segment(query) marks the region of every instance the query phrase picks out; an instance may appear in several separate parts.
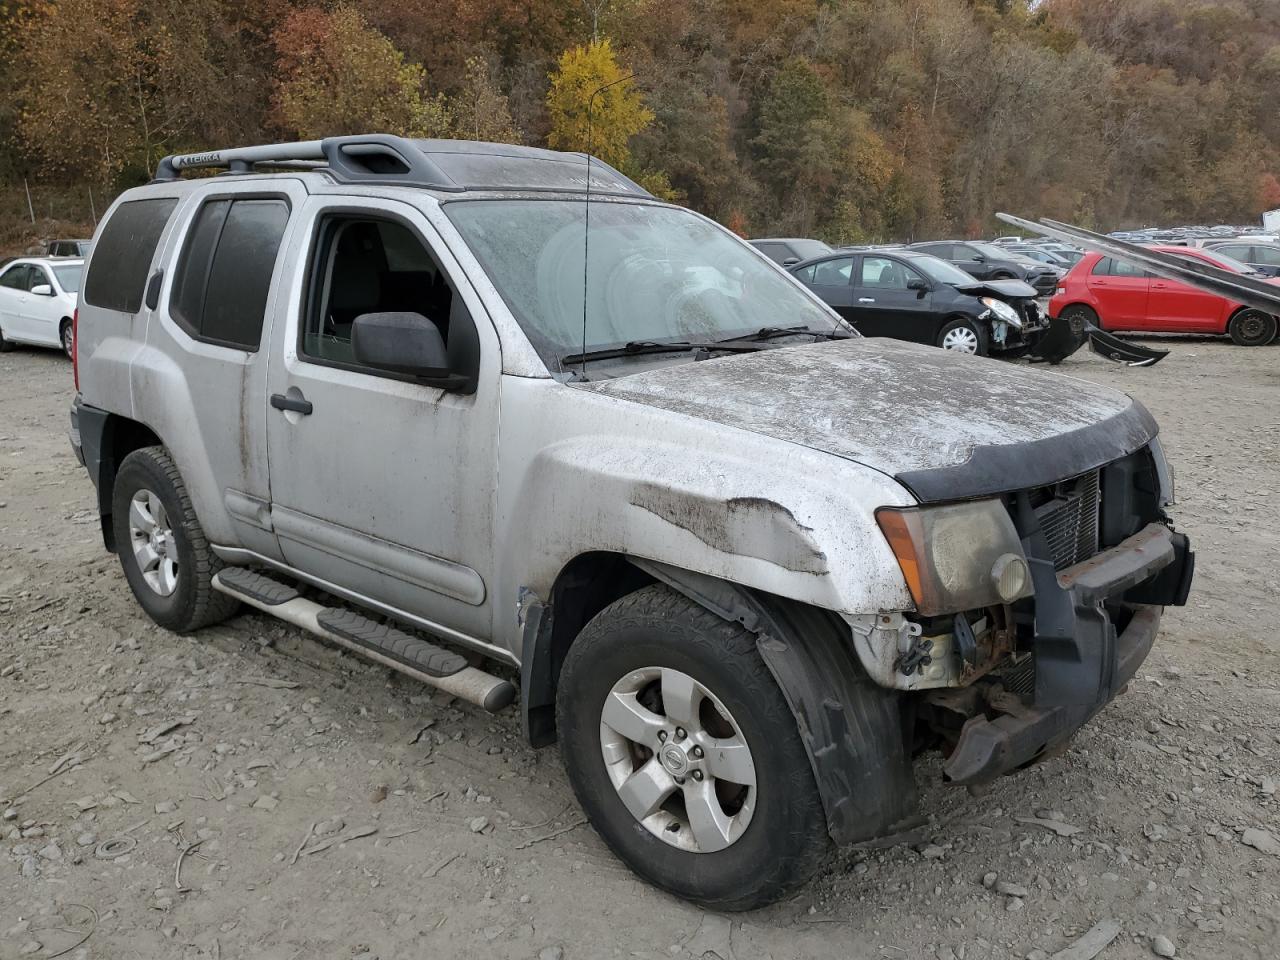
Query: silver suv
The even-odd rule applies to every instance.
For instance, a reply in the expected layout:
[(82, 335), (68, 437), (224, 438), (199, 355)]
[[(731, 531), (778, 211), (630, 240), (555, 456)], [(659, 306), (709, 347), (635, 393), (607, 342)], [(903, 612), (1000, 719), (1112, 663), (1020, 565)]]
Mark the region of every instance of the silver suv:
[[(516, 700), (533, 745), (559, 743), (571, 785), (600, 836), (640, 875), (677, 895), (724, 910), (757, 907), (802, 885), (831, 846), (893, 834), (918, 818), (913, 757), (938, 747), (950, 783), (980, 784), (1051, 754), (1125, 685), (1152, 646), (1163, 606), (1186, 601), (1194, 557), (1164, 513), (1172, 489), (1151, 416), (1127, 396), (1078, 381), (896, 341), (861, 338), (770, 259), (704, 217), (657, 200), (617, 171), (583, 156), (520, 147), (371, 135), (168, 157), (154, 182), (120, 196), (96, 234), (79, 309), (72, 442), (97, 488), (105, 546), (117, 553), (136, 599), (158, 624), (185, 634), (250, 606), (493, 711)], [(224, 175), (182, 180), (184, 169), (224, 168)]]

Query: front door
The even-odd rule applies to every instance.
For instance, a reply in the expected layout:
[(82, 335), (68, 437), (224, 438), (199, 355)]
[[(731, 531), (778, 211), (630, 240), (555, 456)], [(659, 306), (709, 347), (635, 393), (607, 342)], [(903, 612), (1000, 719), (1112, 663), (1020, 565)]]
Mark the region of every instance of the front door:
[(1095, 263), (1085, 283), (1095, 297), (1101, 324), (1105, 330), (1136, 330), (1159, 329), (1152, 321), (1148, 306), (1150, 278), (1144, 271), (1122, 261), (1105, 256)]
[[(47, 270), (40, 265), (32, 265), (30, 279), (31, 292), (29, 292), (27, 300), (28, 319), (31, 339), (49, 345), (56, 345), (60, 343), (59, 325), (63, 315), (62, 303), (55, 294), (57, 288)], [(48, 287), (48, 292), (35, 293), (35, 288)]]
[[(395, 201), (313, 197), (308, 203), (309, 230), (294, 250), (294, 292), (276, 317), (268, 379), (268, 438), (273, 526), (288, 565), (357, 599), (433, 624), (442, 635), (485, 641), (489, 634), (500, 354), (495, 333), (473, 289), (421, 210)], [(354, 356), (351, 327), (358, 316), (382, 312), (416, 312), (439, 326), (450, 357), (478, 355), (478, 387), (472, 395), (443, 391), (401, 375), (364, 366)]]
[[(855, 277), (854, 297), (859, 304), (862, 318), (858, 328), (864, 335), (874, 337), (881, 336), (933, 344), (932, 334), (931, 297), (928, 284), (921, 275), (894, 257), (864, 255)], [(911, 287), (912, 280), (917, 285), (916, 290)]]

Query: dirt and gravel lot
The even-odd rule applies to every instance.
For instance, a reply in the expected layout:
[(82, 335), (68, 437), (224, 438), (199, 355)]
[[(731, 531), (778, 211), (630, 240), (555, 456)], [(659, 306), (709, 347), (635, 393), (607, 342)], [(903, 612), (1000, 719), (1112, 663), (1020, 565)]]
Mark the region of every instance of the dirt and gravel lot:
[(152, 626), (132, 600), (115, 558), (102, 550), (90, 483), (66, 442), (71, 367), (58, 353), (20, 350), (0, 356), (0, 804), (0, 957), (207, 958), (381, 957), (538, 958), (961, 958), (1053, 956), (1100, 922), (1115, 920), (1120, 931), (1103, 958), (1139, 958), (1173, 946), (1180, 958), (1280, 957), (1280, 574), (1276, 566), (1280, 503), (1280, 347), (1248, 350), (1212, 341), (1180, 341), (1157, 368), (1129, 370), (1081, 353), (1058, 370), (1131, 391), (1155, 412), (1177, 474), (1178, 518), (1197, 544), (1200, 571), (1189, 607), (1168, 612), (1158, 645), (1128, 694), (1106, 709), (1063, 756), (976, 796), (939, 785), (936, 762), (919, 768), (928, 829), (887, 849), (843, 851), (796, 899), (750, 914), (722, 918), (674, 900), (635, 880), (582, 821), (554, 750), (534, 751), (521, 742), (516, 713), (493, 718), (316, 643), (264, 616), (245, 615), (188, 639)]

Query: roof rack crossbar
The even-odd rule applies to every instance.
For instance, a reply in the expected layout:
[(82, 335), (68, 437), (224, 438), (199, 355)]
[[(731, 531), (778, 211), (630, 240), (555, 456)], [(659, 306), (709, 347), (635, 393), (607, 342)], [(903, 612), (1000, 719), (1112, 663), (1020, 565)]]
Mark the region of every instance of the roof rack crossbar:
[(325, 160), (321, 140), (294, 143), (265, 145), (235, 148), (199, 153), (170, 155), (161, 160), (155, 175), (155, 180), (177, 180), (183, 170), (202, 168), (226, 168), (236, 172), (251, 169), (254, 163), (280, 161)]
[(318, 140), (234, 148), (191, 154), (170, 155), (160, 162), (155, 178), (159, 182), (179, 179), (183, 170), (202, 168), (223, 168), (234, 174), (251, 173), (256, 165), (277, 169), (287, 164), (313, 163), (326, 166), (339, 178), (348, 182), (403, 183), (443, 190), (459, 190), (459, 186), (411, 140), (396, 135), (373, 134), (335, 137)]

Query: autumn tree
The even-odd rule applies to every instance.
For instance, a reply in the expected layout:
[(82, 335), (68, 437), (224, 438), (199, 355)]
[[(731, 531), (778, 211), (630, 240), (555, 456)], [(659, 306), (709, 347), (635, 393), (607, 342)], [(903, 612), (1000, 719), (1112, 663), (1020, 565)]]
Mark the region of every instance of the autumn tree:
[(508, 99), (502, 92), (491, 64), (484, 59), (473, 57), (466, 61), (466, 77), (461, 91), (450, 100), (453, 134), (459, 138), (483, 141), (521, 143), (523, 138), (511, 115)]
[(556, 149), (589, 151), (594, 155), (618, 168), (625, 168), (630, 161), (629, 139), (647, 127), (655, 118), (626, 72), (618, 63), (609, 39), (605, 39), (567, 50), (562, 55), (551, 77), (547, 103), (551, 126), (547, 139), (549, 146)]
[(443, 98), (428, 95), (425, 70), (421, 65), (407, 62), (389, 39), (368, 24), (354, 7), (340, 6), (330, 11), (313, 6), (291, 12), (271, 37), (277, 53), (277, 75), (273, 99), (275, 123), (288, 134), (305, 139), (377, 131), (384, 131), (415, 137), (441, 136), (447, 132), (449, 121)]

